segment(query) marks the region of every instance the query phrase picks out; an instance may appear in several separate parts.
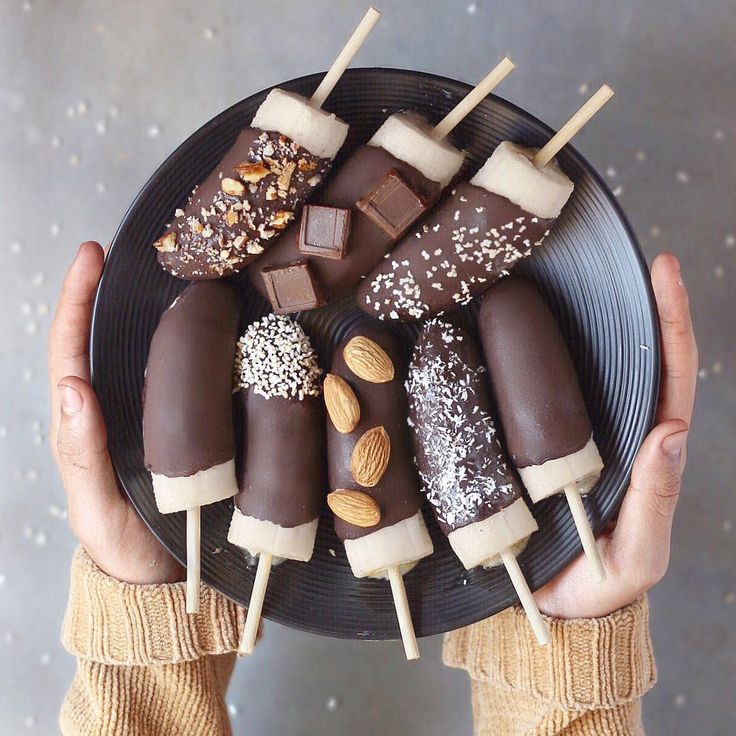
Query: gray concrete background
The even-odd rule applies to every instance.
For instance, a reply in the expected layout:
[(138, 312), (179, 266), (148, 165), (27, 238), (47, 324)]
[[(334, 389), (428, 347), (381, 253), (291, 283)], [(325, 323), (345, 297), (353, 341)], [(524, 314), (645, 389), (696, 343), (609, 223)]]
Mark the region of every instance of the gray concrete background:
[[(56, 713), (75, 666), (57, 642), (74, 542), (66, 526), (63, 493), (46, 446), (45, 338), (61, 277), (80, 240), (109, 240), (130, 201), (161, 160), (195, 128), (232, 103), (265, 86), (326, 67), (364, 9), (365, 2), (128, 1), (72, 2), (0, 0), (0, 371), (0, 462), (3, 502), (0, 506), (0, 733), (56, 733)], [(690, 290), (701, 352), (699, 395), (685, 488), (677, 516), (670, 573), (652, 594), (652, 628), (660, 674), (658, 687), (646, 698), (645, 719), (651, 734), (734, 734), (736, 670), (735, 439), (736, 397), (736, 226), (733, 220), (736, 173), (736, 5), (732, 0), (484, 1), (434, 2), (379, 0), (384, 17), (355, 64), (416, 68), (474, 82), (505, 52), (519, 65), (500, 93), (556, 127), (603, 80), (615, 87), (618, 96), (576, 142), (609, 181), (638, 231), (648, 259), (664, 248), (680, 256)], [(376, 733), (466, 736), (472, 732), (466, 675), (440, 665), (440, 640), (423, 641), (421, 663), (407, 666), (398, 645), (337, 642), (270, 625), (256, 656), (239, 664), (229, 694), (235, 732), (284, 736), (311, 733), (360, 736)]]

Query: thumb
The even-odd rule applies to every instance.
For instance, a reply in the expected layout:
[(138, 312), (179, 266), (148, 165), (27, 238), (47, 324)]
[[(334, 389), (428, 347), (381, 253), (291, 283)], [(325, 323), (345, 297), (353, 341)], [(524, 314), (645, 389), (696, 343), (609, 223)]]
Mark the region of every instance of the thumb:
[(99, 404), (92, 388), (85, 380), (75, 376), (67, 376), (59, 381), (57, 388), (60, 402), (60, 418), (57, 445), (58, 460), (68, 497), (70, 520), (74, 529), (73, 517), (78, 515), (80, 507), (92, 512), (109, 514), (117, 504), (124, 506), (124, 502), (118, 490), (116, 478), (108, 452), (106, 428)]
[(687, 423), (679, 418), (658, 424), (647, 437), (638, 454), (633, 468), (630, 486), (623, 502), (613, 537), (614, 551), (620, 556), (626, 558), (620, 561), (630, 570), (637, 570), (646, 578), (643, 582), (653, 585), (664, 575), (669, 561), (670, 537), (675, 508), (679, 495), (689, 427)]

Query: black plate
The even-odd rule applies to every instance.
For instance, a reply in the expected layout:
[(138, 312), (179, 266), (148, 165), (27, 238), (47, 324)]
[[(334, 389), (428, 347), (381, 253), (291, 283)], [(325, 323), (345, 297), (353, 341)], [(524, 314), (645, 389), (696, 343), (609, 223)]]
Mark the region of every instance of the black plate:
[[(586, 161), (569, 145), (558, 158), (577, 189), (545, 246), (520, 268), (540, 287), (559, 320), (577, 366), (606, 468), (599, 486), (586, 504), (598, 531), (619, 507), (636, 453), (653, 420), (659, 377), (659, 336), (647, 270), (633, 232), (605, 184)], [(143, 460), (140, 395), (150, 341), (161, 314), (185, 285), (159, 269), (151, 245), (176, 207), (216, 164), (242, 127), (246, 127), (268, 90), (263, 90), (223, 112), (187, 139), (158, 169), (134, 201), (115, 236), (96, 301), (91, 352), (94, 381), (108, 425), (110, 452), (123, 488), (154, 533), (181, 562), (185, 559), (185, 514), (159, 515)], [(354, 579), (328, 513), (324, 513), (311, 563), (285, 562), (272, 570), (263, 616), (287, 625), (320, 634), (349, 638), (394, 639), (399, 636), (390, 590), (386, 582)], [(515, 592), (503, 568), (465, 572), (427, 512), (436, 553), (404, 578), (418, 636), (451, 630), (480, 620), (516, 602)], [(469, 85), (428, 74), (392, 69), (349, 69), (325, 105), (351, 124), (346, 150), (368, 139), (389, 113), (410, 107), (437, 122), (469, 89)], [(539, 146), (552, 135), (549, 128), (527, 113), (497, 97), (489, 97), (453, 133), (454, 141), (468, 152), (463, 174), (470, 175), (503, 139)], [(540, 527), (519, 560), (533, 590), (544, 584), (581, 551), (578, 538), (564, 499), (556, 497), (533, 508)], [(240, 604), (247, 604), (253, 579), (242, 552), (225, 541), (233, 504), (231, 500), (203, 508), (202, 579)], [(349, 298), (299, 318), (328, 366), (330, 349), (356, 321), (366, 319)], [(241, 286), (244, 325), (267, 311), (265, 303)], [(281, 87), (307, 95), (316, 87), (321, 74), (285, 82)], [(409, 350), (416, 329), (404, 328)], [(476, 310), (471, 306), (465, 310), (472, 321)]]

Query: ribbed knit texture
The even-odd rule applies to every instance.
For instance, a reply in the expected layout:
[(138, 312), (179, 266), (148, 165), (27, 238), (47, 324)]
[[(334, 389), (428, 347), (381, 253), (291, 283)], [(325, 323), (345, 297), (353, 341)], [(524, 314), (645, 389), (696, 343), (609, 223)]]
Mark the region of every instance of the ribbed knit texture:
[(467, 669), (472, 681), (474, 720), (477, 734), (541, 736), (564, 734), (572, 736), (624, 736), (642, 733), (640, 699), (656, 682), (656, 672), (648, 630), (648, 610), (646, 599), (642, 599), (606, 617), (581, 620), (547, 619), (552, 635), (551, 645), (544, 647), (537, 646), (522, 608), (516, 606), (480, 623), (448, 634), (444, 646), (444, 660), (447, 665)]
[[(73, 559), (70, 598), (62, 634), (63, 645), (78, 658), (78, 670), (62, 707), (60, 724), (63, 736), (226, 736), (231, 734), (224, 698), (234, 664), (235, 652), (244, 621), (244, 612), (224, 597), (203, 585), (199, 614), (192, 616), (185, 613), (185, 586), (181, 584), (141, 586), (122, 583), (104, 574), (81, 549)], [(484, 736), (638, 736), (642, 734), (640, 697), (655, 683), (656, 674), (648, 631), (648, 611), (645, 598), (600, 620), (549, 620), (553, 642), (545, 648), (537, 645), (523, 611), (517, 606), (490, 619), (450, 634), (445, 638), (444, 659), (449, 666), (465, 668), (471, 677), (475, 732)]]
[(69, 602), (62, 630), (62, 642), (68, 651), (78, 658), (78, 670), (60, 712), (60, 726), (64, 736), (96, 736), (118, 734), (129, 736), (224, 736), (231, 733), (224, 697), (234, 665), (236, 649), (244, 621), (244, 611), (223, 596), (205, 586), (201, 587), (200, 614), (186, 614), (185, 585), (130, 585), (113, 579), (100, 570), (82, 549), (73, 558)]

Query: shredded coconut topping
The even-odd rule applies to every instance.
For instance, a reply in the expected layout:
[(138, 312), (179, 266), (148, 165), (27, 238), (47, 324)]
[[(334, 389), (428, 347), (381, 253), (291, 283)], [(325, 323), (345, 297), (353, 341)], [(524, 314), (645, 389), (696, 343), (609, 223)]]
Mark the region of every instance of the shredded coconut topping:
[(270, 314), (248, 327), (238, 342), (235, 370), (235, 389), (248, 388), (267, 399), (277, 397), (303, 399), (308, 396), (319, 396), (321, 371), (316, 353), (307, 336), (299, 325), (286, 316)]
[(435, 508), (440, 521), (455, 529), (487, 517), (512, 503), (519, 495), (507, 466), (492, 417), (485, 408), (488, 402), (485, 368), (480, 362), (470, 337), (458, 328), (438, 320), (429, 321), (420, 336), (406, 384), (414, 433), (417, 443), (417, 460), (424, 493)]

